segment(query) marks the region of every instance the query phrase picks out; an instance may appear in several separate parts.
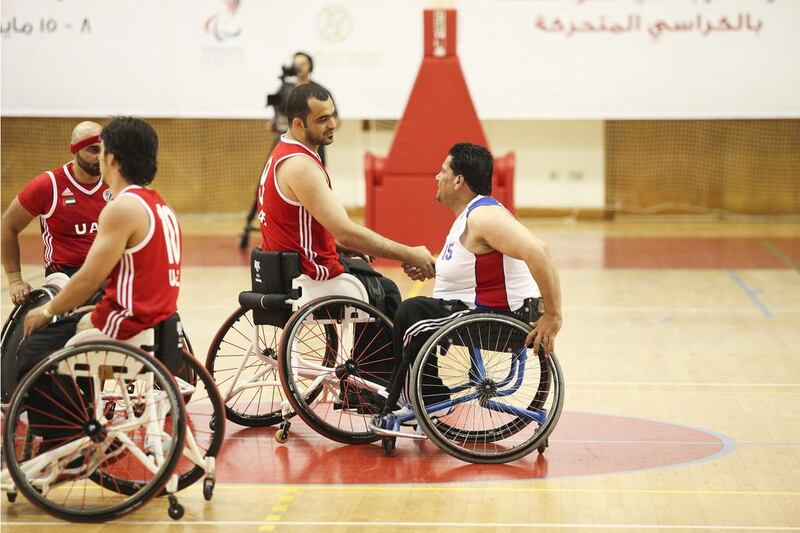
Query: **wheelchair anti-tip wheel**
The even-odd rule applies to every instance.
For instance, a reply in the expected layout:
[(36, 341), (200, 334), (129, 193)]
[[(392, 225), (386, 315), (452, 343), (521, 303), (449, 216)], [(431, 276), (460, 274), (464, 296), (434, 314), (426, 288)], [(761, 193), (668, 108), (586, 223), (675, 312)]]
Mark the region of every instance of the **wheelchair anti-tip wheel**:
[(313, 429), (327, 438), (347, 444), (359, 444), (377, 441), (381, 438), (368, 429), (372, 418), (382, 407), (381, 396), (376, 393), (378, 387), (384, 387), (390, 376), (392, 360), (392, 323), (382, 312), (362, 301), (345, 297), (327, 297), (311, 302), (297, 311), (288, 322), (281, 339), (278, 357), (280, 377), (292, 408)]
[(545, 445), (560, 416), (564, 397), (562, 372), (555, 355), (535, 354), (523, 344), (531, 326), (512, 318), (497, 314), (472, 314), (456, 319), (439, 329), (430, 337), (417, 356), (412, 369), (411, 389), (413, 408), (426, 435), (445, 452), (464, 461), (479, 463), (501, 463), (515, 460)]
[[(160, 493), (172, 474), (183, 450), (186, 426), (183, 404), (175, 381), (164, 366), (146, 353), (124, 344), (113, 342), (90, 342), (63, 349), (48, 356), (23, 377), (11, 399), (5, 421), (3, 447), (5, 463), (14, 485), (28, 500), (53, 516), (70, 521), (97, 522), (115, 519), (135, 510)], [(121, 489), (122, 484), (136, 488), (129, 494)]]

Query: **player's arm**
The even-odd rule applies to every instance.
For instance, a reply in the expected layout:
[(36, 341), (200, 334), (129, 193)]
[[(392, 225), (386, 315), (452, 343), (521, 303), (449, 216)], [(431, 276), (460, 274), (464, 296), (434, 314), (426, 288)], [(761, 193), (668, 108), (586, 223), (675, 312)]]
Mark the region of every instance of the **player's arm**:
[(19, 304), (27, 300), (31, 286), (22, 279), (21, 272), (19, 234), (35, 217), (24, 208), (16, 196), (3, 214), (0, 235), (0, 246), (2, 250), (2, 264), (8, 280), (11, 299), (12, 303)]
[(149, 228), (149, 217), (140, 204), (134, 199), (122, 197), (106, 206), (99, 215), (97, 234), (82, 266), (70, 279), (64, 287), (49, 304), (35, 309), (28, 313), (25, 321), (24, 332), (26, 337), (33, 331), (49, 322), (52, 316), (62, 314), (82, 304), (99, 288), (122, 257), (132, 238), (143, 228)]
[(539, 343), (543, 344), (547, 354), (554, 352), (554, 340), (562, 325), (560, 284), (558, 274), (546, 243), (532, 234), (504, 208), (499, 206), (487, 206), (473, 211), (468, 218), (468, 232), (472, 241), (486, 244), (491, 248), (505, 255), (524, 261), (538, 286), (544, 302), (545, 312), (535, 324), (534, 330), (528, 335), (527, 344), (533, 343), (533, 348), (538, 351)]
[(305, 157), (292, 157), (285, 161), (278, 169), (280, 183), (285, 183), (298, 200), (316, 220), (332, 233), (335, 239), (344, 247), (373, 256), (394, 259), (419, 267), (429, 279), (435, 275), (435, 260), (425, 246), (410, 247), (388, 239), (352, 221), (349, 217), (344, 207), (328, 186), (322, 170), (312, 161)]

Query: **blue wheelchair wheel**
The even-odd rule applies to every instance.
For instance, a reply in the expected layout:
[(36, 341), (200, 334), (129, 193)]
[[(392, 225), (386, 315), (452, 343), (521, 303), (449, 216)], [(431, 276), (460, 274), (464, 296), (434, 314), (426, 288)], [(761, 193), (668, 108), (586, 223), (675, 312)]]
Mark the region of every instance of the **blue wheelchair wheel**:
[(419, 422), (427, 436), (444, 451), (462, 460), (477, 463), (503, 463), (518, 459), (537, 449), (545, 442), (557, 423), (563, 406), (564, 392), (561, 368), (555, 355), (535, 354), (523, 344), (531, 326), (511, 317), (497, 314), (471, 314), (457, 319), (437, 330), (428, 340), (416, 358), (411, 373), (411, 391), (413, 407)]

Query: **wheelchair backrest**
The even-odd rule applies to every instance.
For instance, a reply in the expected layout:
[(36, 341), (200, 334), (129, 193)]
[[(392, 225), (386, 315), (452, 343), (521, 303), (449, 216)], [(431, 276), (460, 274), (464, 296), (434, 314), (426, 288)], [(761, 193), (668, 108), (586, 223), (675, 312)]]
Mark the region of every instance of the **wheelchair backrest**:
[(156, 358), (160, 361), (174, 374), (178, 372), (183, 365), (183, 359), (184, 343), (183, 330), (179, 315), (176, 313), (164, 320), (154, 326), (154, 344), (153, 351)]
[(292, 289), (292, 280), (301, 274), (299, 253), (291, 252), (283, 252), (265, 251), (259, 248), (254, 248), (251, 254), (251, 271), (252, 291), (264, 294), (289, 294)]
[[(285, 252), (265, 251), (259, 248), (254, 248), (251, 254), (251, 280), (253, 292), (268, 295), (285, 295), (287, 299), (298, 299), (302, 293), (302, 289), (293, 288), (293, 280), (301, 275), (300, 258), (296, 252)], [(283, 303), (269, 309), (253, 309), (253, 318), (256, 325), (270, 325), (283, 328), (292, 312), (291, 304)]]

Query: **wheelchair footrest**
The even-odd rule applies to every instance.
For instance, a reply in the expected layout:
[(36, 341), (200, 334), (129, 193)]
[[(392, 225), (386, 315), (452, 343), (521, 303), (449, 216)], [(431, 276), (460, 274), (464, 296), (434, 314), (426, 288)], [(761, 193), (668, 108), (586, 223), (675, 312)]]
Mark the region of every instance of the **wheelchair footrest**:
[(408, 438), (418, 440), (424, 440), (428, 438), (424, 435), (415, 433), (410, 433), (399, 431), (392, 430), (381, 428), (375, 425), (374, 422), (369, 422), (369, 429), (377, 435), (384, 437), (391, 437)]

